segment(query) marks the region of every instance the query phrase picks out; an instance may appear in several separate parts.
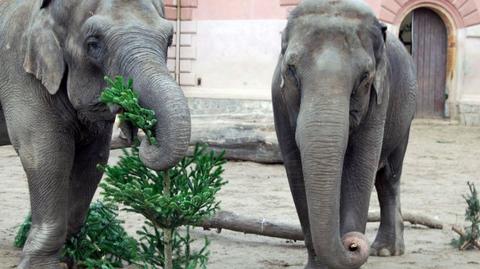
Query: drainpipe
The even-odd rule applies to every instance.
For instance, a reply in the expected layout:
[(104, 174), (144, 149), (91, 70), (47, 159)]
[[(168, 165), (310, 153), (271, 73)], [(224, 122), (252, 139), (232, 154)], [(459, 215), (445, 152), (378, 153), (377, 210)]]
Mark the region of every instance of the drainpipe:
[(181, 35), (181, 0), (177, 0), (177, 10), (176, 33), (176, 48), (175, 69), (175, 78), (179, 86), (180, 86), (180, 51), (181, 43), (180, 45)]

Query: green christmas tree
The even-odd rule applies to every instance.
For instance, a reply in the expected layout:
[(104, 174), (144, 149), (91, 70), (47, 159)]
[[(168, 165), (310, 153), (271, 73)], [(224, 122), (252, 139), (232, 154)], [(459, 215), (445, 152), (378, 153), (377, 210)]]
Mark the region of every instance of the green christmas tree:
[[(124, 154), (116, 165), (101, 167), (105, 173), (106, 177), (101, 185), (105, 200), (122, 204), (126, 207), (125, 210), (143, 215), (147, 220), (146, 224), (150, 229), (144, 228), (141, 233), (142, 239), (148, 243), (143, 245), (144, 258), (152, 264), (168, 269), (177, 268), (194, 268), (201, 264), (205, 268), (207, 242), (202, 250), (194, 256), (190, 254), (190, 246), (189, 225), (193, 225), (214, 214), (219, 204), (214, 197), (225, 183), (222, 177), (224, 161), (223, 154), (216, 155), (213, 151), (206, 154), (206, 147), (196, 146), (192, 157), (186, 157), (177, 165), (167, 171), (155, 171), (146, 167), (140, 160), (137, 145), (134, 145), (130, 151), (124, 149)], [(151, 143), (155, 143), (153, 132), (155, 115), (153, 111), (146, 110), (140, 107), (137, 96), (133, 91), (131, 79), (125, 86), (123, 77), (118, 77), (114, 80), (107, 79), (109, 86), (102, 95), (102, 100), (111, 105), (119, 105), (123, 111), (121, 119), (130, 121), (134, 126), (143, 130)], [(187, 226), (186, 236), (181, 236), (178, 231), (178, 227)]]

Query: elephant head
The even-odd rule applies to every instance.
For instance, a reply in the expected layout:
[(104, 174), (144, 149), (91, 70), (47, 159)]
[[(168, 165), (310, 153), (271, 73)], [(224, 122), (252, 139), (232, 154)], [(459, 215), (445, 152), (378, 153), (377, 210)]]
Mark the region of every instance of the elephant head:
[(158, 143), (152, 146), (144, 139), (140, 149), (140, 156), (147, 166), (159, 170), (173, 166), (186, 152), (190, 138), (190, 116), (187, 101), (181, 89), (170, 75), (167, 66), (167, 50), (172, 41), (173, 27), (165, 18), (164, 6), (162, 0), (142, 0), (134, 1), (112, 0), (87, 0), (77, 1), (55, 0), (38, 0), (31, 12), (31, 20), (24, 38), (24, 48), (25, 54), (24, 69), (40, 80), (50, 95), (55, 95), (60, 91), (65, 91), (72, 106), (84, 121), (94, 122), (113, 118), (114, 114), (104, 105), (100, 103), (99, 97), (105, 86), (104, 76), (122, 76), (133, 79), (135, 88), (139, 93), (139, 104), (155, 111), (158, 121), (155, 132)]
[[(293, 137), (300, 155), (308, 207), (309, 220), (314, 249), (319, 261), (331, 268), (358, 268), (368, 259), (369, 247), (362, 231), (345, 231), (342, 227), (343, 218), (342, 209), (356, 205), (343, 203), (343, 197), (349, 197), (351, 193), (344, 193), (345, 170), (350, 163), (345, 162), (349, 153), (361, 147), (351, 147), (353, 139), (371, 148), (371, 158), (361, 165), (370, 166), (368, 182), (356, 182), (361, 187), (372, 188), (380, 153), (388, 101), (388, 62), (386, 54), (386, 27), (378, 21), (368, 6), (361, 1), (345, 0), (324, 0), (311, 1), (305, 0), (290, 15), (288, 23), (282, 37), (282, 50), (275, 74), (272, 88), (275, 94), (279, 95), (287, 112), (285, 119)], [(368, 137), (362, 137), (361, 133), (368, 128), (377, 128), (378, 132)]]

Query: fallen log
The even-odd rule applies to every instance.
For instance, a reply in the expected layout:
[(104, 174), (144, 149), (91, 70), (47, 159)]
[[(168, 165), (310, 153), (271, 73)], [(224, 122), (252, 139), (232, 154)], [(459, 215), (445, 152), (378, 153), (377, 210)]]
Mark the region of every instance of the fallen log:
[[(436, 229), (443, 229), (443, 224), (439, 221), (428, 217), (423, 215), (411, 213), (412, 212), (404, 212), (402, 214), (404, 222), (408, 222), (411, 224), (416, 225), (420, 225), (425, 226), (429, 228)], [(369, 212), (368, 221), (369, 222), (379, 222), (380, 220), (380, 213), (378, 212)]]
[[(237, 142), (220, 142), (204, 140), (192, 141), (190, 144), (187, 155), (192, 156), (196, 142), (207, 145), (209, 149), (217, 153), (225, 152), (224, 157), (225, 159), (233, 161), (247, 161), (265, 164), (278, 164), (282, 163), (280, 158), (279, 151), (276, 145), (268, 144), (262, 141), (256, 141), (254, 137), (251, 141), (246, 141), (247, 139)], [(119, 149), (131, 147), (132, 144), (126, 139), (119, 136), (113, 136), (111, 142), (111, 149)], [(140, 136), (143, 140), (143, 135)]]
[[(466, 249), (472, 244), (478, 249), (480, 250), (480, 240), (473, 240), (473, 242), (469, 241), (466, 241), (463, 246), (460, 246), (460, 250), (464, 250)], [(464, 238), (466, 237), (466, 233), (465, 233), (464, 229), (456, 225), (452, 225), (452, 230)]]
[[(295, 225), (280, 223), (273, 223), (265, 219), (258, 219), (243, 217), (230, 211), (219, 211), (215, 216), (202, 222), (198, 227), (202, 227), (206, 230), (215, 229), (219, 232), (223, 229), (249, 234), (253, 234), (277, 238), (299, 241), (303, 241), (304, 237), (301, 228)], [(421, 215), (409, 213), (403, 213), (404, 221), (409, 222), (412, 224), (419, 224), (434, 229), (443, 229), (443, 225), (437, 221)], [(380, 216), (378, 212), (369, 212), (368, 222), (377, 222), (380, 220)]]
[(215, 229), (219, 232), (223, 229), (249, 234), (253, 234), (271, 237), (300, 241), (304, 239), (302, 231), (298, 226), (280, 223), (271, 223), (264, 218), (259, 220), (257, 219), (242, 217), (235, 213), (227, 211), (219, 211), (215, 216), (198, 225), (206, 230)]

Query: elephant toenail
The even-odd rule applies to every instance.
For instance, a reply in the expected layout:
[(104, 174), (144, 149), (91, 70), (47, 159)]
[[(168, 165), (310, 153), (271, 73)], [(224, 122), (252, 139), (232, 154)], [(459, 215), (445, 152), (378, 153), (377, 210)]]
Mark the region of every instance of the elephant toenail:
[(384, 257), (386, 257), (391, 256), (391, 252), (387, 249), (383, 248), (385, 249), (381, 249), (379, 252), (379, 256)]

